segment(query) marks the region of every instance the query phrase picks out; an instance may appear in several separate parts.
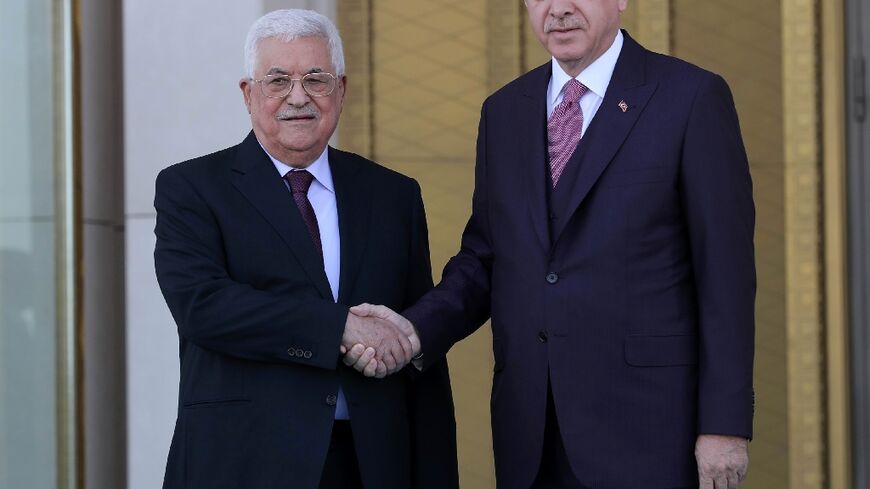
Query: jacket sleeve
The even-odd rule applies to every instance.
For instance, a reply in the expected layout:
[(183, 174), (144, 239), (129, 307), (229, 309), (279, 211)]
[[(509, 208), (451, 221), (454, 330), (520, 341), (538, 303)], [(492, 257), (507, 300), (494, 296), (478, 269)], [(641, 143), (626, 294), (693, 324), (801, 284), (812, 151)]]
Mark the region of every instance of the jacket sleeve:
[[(408, 403), (412, 437), (412, 473), (414, 489), (459, 489), (458, 468), (454, 408), (446, 356), (442, 356), (423, 372), (416, 372), (415, 367), (409, 365)], [(414, 303), (433, 287), (425, 210), (421, 196), (419, 186), (415, 185), (414, 203), (412, 221), (412, 236), (410, 248), (408, 291), (406, 307)]]
[(741, 436), (751, 439), (753, 408), (754, 303), (756, 288), (753, 239), (755, 215), (750, 174), (736, 111), (730, 90), (722, 77), (711, 75), (701, 82), (691, 110), (682, 154), (680, 191), (688, 229), (698, 308), (699, 353), (698, 426), (699, 433)]
[(178, 327), (180, 339), (221, 354), (247, 360), (283, 363), (297, 363), (335, 370), (339, 356), (339, 348), (348, 311), (346, 307), (313, 295), (288, 295), (257, 289), (248, 284), (237, 282), (228, 274), (220, 224), (205, 201), (194, 187), (175, 166), (160, 172), (156, 182), (155, 207), (157, 213), (155, 259), (155, 267), (160, 288)]
[(486, 125), (487, 106), (485, 102), (481, 112), (477, 144), (474, 191), (472, 201), (472, 214), (463, 232), (460, 251), (445, 265), (440, 283), (413, 306), (404, 311), (403, 315), (413, 323), (419, 333), (424, 354), (423, 369), (427, 368), (445, 355), (452, 345), (476, 331), (490, 317), (490, 298), (493, 255), (489, 225), (487, 196)]

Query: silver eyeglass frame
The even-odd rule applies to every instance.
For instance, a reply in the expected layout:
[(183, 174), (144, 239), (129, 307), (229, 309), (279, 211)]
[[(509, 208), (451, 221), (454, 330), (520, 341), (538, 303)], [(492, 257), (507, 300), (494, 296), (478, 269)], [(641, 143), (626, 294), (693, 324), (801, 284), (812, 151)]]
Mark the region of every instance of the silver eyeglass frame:
[[(327, 97), (333, 93), (338, 84), (338, 77), (331, 73), (324, 71), (322, 72), (315, 72), (306, 74), (299, 78), (293, 78), (289, 75), (278, 74), (266, 75), (260, 79), (252, 79), (252, 81), (258, 84), (261, 92), (265, 97), (270, 98), (282, 99), (287, 97), (292, 91), (298, 81), (305, 93), (311, 97)], [(322, 94), (315, 94), (308, 91), (303, 82), (304, 79), (314, 75), (327, 75), (333, 79), (333, 85), (329, 92)], [(263, 82), (270, 79), (281, 78), (289, 80), (291, 84), (283, 95), (268, 95), (263, 85)]]

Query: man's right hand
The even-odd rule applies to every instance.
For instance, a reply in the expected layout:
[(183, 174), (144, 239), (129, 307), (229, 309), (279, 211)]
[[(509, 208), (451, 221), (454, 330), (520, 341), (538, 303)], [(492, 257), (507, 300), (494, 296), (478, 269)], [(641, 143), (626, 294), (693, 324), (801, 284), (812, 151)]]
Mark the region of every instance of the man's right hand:
[[(415, 349), (408, 337), (396, 326), (387, 320), (376, 317), (360, 317), (352, 312), (347, 315), (346, 325), (342, 339), (342, 350), (348, 354), (354, 353), (369, 359), (364, 370), (365, 375), (381, 378), (396, 372), (409, 363), (415, 354)], [(365, 347), (360, 355), (360, 346)]]
[[(421, 347), (420, 339), (413, 325), (406, 318), (385, 306), (364, 303), (350, 308), (351, 313), (362, 317), (373, 318), (387, 321), (399, 329), (408, 339), (412, 346), (412, 358), (420, 353)], [(349, 348), (343, 347), (342, 351), (345, 355), (343, 360), (345, 364), (354, 368), (369, 377), (380, 377), (385, 367), (380, 364), (372, 348), (366, 348), (366, 344), (356, 344)]]

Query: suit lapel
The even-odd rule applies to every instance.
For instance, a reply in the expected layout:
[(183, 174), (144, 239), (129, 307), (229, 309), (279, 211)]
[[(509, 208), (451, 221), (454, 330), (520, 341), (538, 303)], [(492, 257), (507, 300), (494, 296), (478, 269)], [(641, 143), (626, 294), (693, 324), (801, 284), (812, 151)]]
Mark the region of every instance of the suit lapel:
[(530, 185), (527, 192), (527, 198), (532, 224), (544, 249), (550, 249), (550, 244), (546, 186), (548, 181), (546, 177), (547, 164), (546, 123), (547, 118), (546, 105), (546, 95), (552, 68), (549, 62), (533, 70), (526, 78), (522, 92), (524, 96), (520, 99), (519, 130), (519, 138), (521, 142), (521, 164), (525, 172), (525, 179)]
[(368, 238), (371, 199), (370, 194), (371, 190), (366, 179), (365, 172), (360, 171), (361, 165), (346, 153), (334, 149), (329, 147), (329, 158), (336, 195), (340, 237), (340, 256), (339, 303), (349, 304), (350, 296)]
[(252, 131), (245, 140), (239, 145), (231, 176), (232, 183), (258, 211), (275, 230), (295, 256), (323, 298), (332, 300), (332, 294), (318, 253), (313, 243), (302, 218), (286, 186), (268, 156), (259, 144)]
[[(645, 50), (624, 32), (624, 44), (604, 99), (577, 150), (567, 165), (579, 165), (579, 173), (571, 188), (566, 217), (557, 221), (557, 227), (553, 229), (554, 243), (558, 240), (570, 218), (582, 203), (623, 144), (656, 88), (657, 83), (645, 81)], [(628, 105), (627, 110), (622, 110), (622, 101)]]

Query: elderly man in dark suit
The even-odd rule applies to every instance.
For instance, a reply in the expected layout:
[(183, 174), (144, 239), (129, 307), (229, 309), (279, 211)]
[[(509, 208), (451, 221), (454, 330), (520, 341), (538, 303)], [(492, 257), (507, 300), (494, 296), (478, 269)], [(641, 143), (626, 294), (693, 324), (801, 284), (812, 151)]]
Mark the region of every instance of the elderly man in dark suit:
[[(505, 489), (552, 488), (662, 489), (675, 488), (735, 489), (746, 474), (753, 413), (752, 381), (755, 277), (753, 244), (754, 214), (750, 174), (732, 97), (723, 78), (688, 63), (647, 51), (618, 27), (628, 0), (525, 0), (532, 28), (554, 59), (495, 92), (483, 105), (479, 130), (472, 214), (463, 235), (461, 250), (446, 266), (441, 283), (404, 313), (406, 320), (384, 307), (364, 305), (353, 311), (417, 328), (422, 345), (422, 369), (437, 364), (451, 346), (492, 318), (495, 363), (492, 394), (492, 424), (498, 486)], [(355, 355), (345, 359), (361, 369), (379, 361), (377, 355)]]
[(163, 488), (255, 489), (458, 488), (453, 409), (446, 363), (441, 360), (431, 373), (371, 379), (340, 363), (340, 353), (359, 343), (377, 347), (381, 363), (369, 373), (382, 377), (403, 367), (419, 348), (415, 333), (376, 318), (360, 318), (348, 313), (348, 305), (374, 301), (400, 309), (411, 305), (432, 286), (425, 216), (418, 183), (363, 158), (326, 146), (337, 125), (345, 93), (344, 61), (339, 33), (328, 19), (311, 11), (285, 10), (268, 13), (251, 27), (245, 49), (248, 75), (239, 82), (254, 129), (240, 145), (166, 168), (157, 179), (156, 271), (163, 294), (179, 328), (181, 369), (178, 415)]

